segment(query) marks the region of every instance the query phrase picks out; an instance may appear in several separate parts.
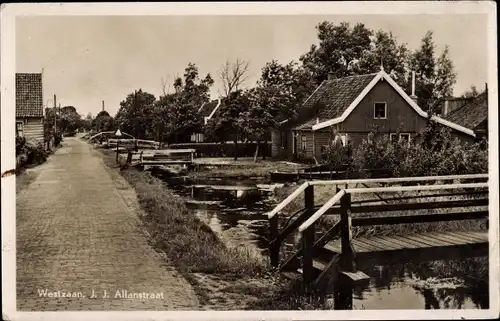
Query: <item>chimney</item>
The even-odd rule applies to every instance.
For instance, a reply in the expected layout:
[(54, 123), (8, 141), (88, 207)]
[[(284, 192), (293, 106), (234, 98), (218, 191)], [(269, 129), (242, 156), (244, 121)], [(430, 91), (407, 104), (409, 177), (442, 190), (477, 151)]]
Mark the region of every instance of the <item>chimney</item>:
[(448, 114), (449, 110), (449, 100), (445, 98), (442, 114), (444, 116), (446, 116)]
[(410, 97), (414, 102), (418, 104), (418, 98), (415, 94), (415, 71), (412, 71), (412, 92)]
[(319, 124), (319, 117), (317, 117), (316, 120), (316, 124)]
[(106, 110), (105, 109), (104, 104), (104, 99), (102, 102), (102, 111)]
[(488, 90), (488, 85), (486, 81), (485, 86), (485, 91), (487, 94)]

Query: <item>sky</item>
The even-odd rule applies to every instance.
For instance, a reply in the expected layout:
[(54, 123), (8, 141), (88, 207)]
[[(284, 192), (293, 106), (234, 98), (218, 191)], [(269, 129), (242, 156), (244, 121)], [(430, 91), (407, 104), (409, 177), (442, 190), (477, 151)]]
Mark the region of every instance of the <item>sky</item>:
[(235, 16), (36, 16), (16, 18), (16, 72), (43, 72), (43, 87), (45, 104), (52, 106), (54, 93), (61, 106), (74, 105), (80, 114), (96, 114), (101, 110), (103, 101), (108, 112), (113, 115), (118, 111), (120, 102), (137, 89), (149, 92), (158, 97), (162, 92), (162, 79), (167, 79), (171, 83), (174, 76), (181, 76), (190, 61), (196, 64), (203, 78), (209, 72), (216, 81), (211, 93), (213, 98), (217, 98), (221, 85), (216, 72), (226, 60), (242, 59), (250, 62), (250, 77), (247, 84), (251, 86), (260, 76), (261, 67), (273, 59), (286, 63), (299, 59), (300, 55), (308, 51), (311, 45), (318, 42), (315, 26), (322, 21), (330, 21), (336, 24), (344, 21), (354, 24), (359, 22), (374, 30), (382, 29), (393, 33), (399, 43), (406, 43), (410, 49), (416, 49), (428, 29), (433, 31), (437, 54), (441, 53), (445, 45), (449, 46), (457, 77), (454, 94), (459, 95), (474, 85), (483, 90), (487, 78), (487, 15), (451, 14), (447, 15), (369, 15)]

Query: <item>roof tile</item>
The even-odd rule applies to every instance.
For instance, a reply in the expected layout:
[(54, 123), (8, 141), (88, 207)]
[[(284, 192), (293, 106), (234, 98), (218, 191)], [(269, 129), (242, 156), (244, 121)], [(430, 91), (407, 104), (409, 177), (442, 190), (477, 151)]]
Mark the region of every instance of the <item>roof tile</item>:
[(478, 96), (469, 103), (456, 110), (449, 114), (445, 119), (449, 121), (473, 130), (482, 122), (488, 117), (488, 100), (487, 93), (485, 92)]
[[(302, 108), (308, 110), (319, 108), (318, 118), (322, 121), (335, 118), (340, 117), (343, 113), (368, 85), (375, 77), (378, 73), (374, 73), (370, 74), (350, 76), (342, 78), (329, 80), (324, 81), (308, 99), (304, 104)], [(308, 129), (311, 126), (316, 123), (315, 119), (306, 122), (295, 128), (298, 129), (303, 129), (306, 124)]]
[(43, 103), (42, 80), (42, 73), (16, 73), (16, 117), (43, 117)]

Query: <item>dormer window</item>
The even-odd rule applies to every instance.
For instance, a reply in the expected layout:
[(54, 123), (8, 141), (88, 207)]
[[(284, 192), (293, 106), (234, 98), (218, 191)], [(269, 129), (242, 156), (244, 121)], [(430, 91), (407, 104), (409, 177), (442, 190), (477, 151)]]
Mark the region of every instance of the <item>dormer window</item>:
[(375, 103), (374, 104), (374, 119), (386, 119), (387, 117), (387, 106), (386, 102), (377, 102)]

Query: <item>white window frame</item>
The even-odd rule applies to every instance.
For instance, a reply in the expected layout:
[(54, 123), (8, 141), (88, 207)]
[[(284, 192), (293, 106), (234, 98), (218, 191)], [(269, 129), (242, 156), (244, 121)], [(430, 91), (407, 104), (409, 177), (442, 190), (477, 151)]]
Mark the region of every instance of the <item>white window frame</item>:
[(410, 144), (411, 140), (411, 133), (399, 133), (399, 136), (397, 133), (391, 133), (390, 132), (389, 137), (391, 143), (393, 142), (392, 137), (396, 136), (397, 134), (397, 141), (395, 142), (401, 142), (403, 134), (408, 136), (408, 145)]
[(399, 137), (399, 141), (403, 140), (402, 139), (402, 136), (405, 135), (409, 136), (408, 137), (408, 145), (410, 144), (411, 140), (411, 134), (409, 133), (400, 133)]
[[(374, 119), (387, 119), (387, 102), (374, 102), (374, 112), (373, 116), (374, 114)], [(377, 104), (384, 104), (384, 117), (376, 117), (376, 108)]]

